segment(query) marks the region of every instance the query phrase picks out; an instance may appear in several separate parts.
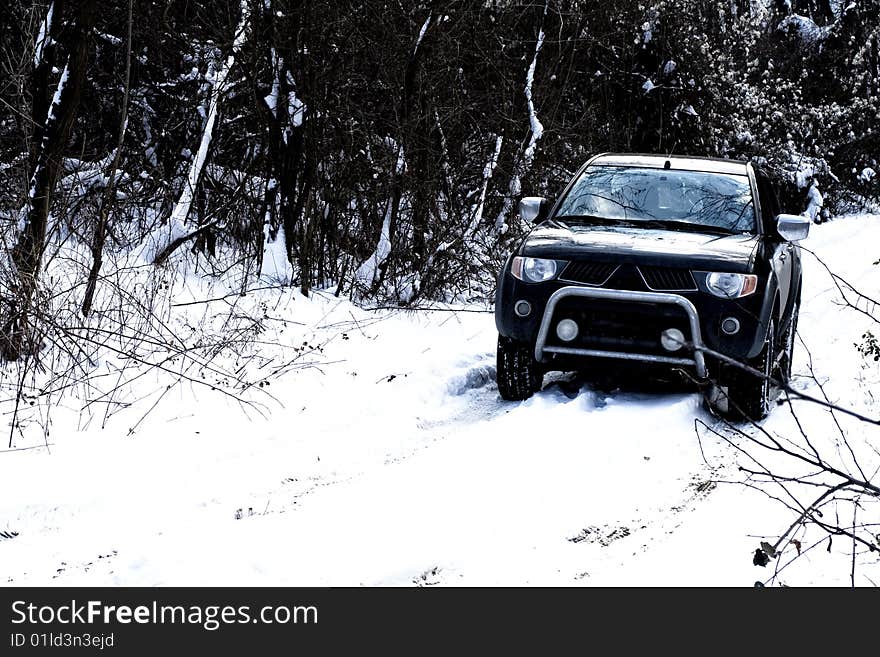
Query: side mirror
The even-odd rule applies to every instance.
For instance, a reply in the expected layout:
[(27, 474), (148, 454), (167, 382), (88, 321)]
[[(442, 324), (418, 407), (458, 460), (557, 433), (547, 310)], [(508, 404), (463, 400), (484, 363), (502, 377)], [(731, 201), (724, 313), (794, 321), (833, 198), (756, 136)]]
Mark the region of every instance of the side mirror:
[(797, 241), (805, 239), (809, 234), (811, 223), (810, 218), (799, 215), (785, 214), (779, 214), (776, 218), (777, 231), (780, 236), (787, 241)]
[(550, 209), (550, 203), (544, 197), (523, 197), (519, 203), (519, 216), (526, 222), (530, 224), (538, 223), (546, 219)]

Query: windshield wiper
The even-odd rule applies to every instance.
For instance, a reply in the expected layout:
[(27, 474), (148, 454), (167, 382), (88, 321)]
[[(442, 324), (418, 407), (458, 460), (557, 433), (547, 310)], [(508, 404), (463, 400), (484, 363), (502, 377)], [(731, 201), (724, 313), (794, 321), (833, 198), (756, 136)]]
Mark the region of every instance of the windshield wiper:
[[(613, 218), (588, 215), (572, 215), (563, 217), (567, 221), (577, 222), (578, 224), (632, 227), (679, 231), (700, 232), (721, 235), (729, 235), (738, 234), (738, 232), (724, 227), (677, 220), (621, 218)], [(560, 218), (553, 218), (558, 222)]]
[(678, 231), (701, 232), (722, 235), (728, 235), (737, 234), (737, 232), (730, 229), (719, 226), (683, 221), (653, 219), (639, 222), (654, 228)]
[(566, 215), (560, 218), (554, 218), (555, 221), (562, 219), (573, 223), (589, 225), (591, 224), (630, 226), (636, 225), (641, 222), (634, 220), (588, 215)]

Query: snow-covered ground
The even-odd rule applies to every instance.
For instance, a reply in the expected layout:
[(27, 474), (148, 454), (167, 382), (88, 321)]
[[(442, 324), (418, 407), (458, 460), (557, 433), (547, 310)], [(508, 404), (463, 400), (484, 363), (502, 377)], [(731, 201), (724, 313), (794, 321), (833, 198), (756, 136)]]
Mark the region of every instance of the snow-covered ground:
[[(306, 298), (291, 289), (274, 290), (179, 307), (174, 326), (205, 327), (222, 314), (258, 317), (257, 343), (247, 354), (222, 353), (213, 361), (218, 371), (247, 370), (264, 384), (236, 391), (217, 377), (215, 390), (151, 370), (106, 404), (111, 377), (98, 378), (90, 392), (52, 399), (50, 447), (0, 453), (0, 581), (20, 585), (741, 585), (769, 579), (774, 569), (752, 566), (751, 557), (761, 540), (774, 541), (794, 519), (783, 506), (759, 491), (741, 485), (746, 457), (698, 423), (725, 431), (703, 408), (698, 395), (679, 391), (603, 390), (572, 376), (547, 380), (544, 390), (526, 403), (502, 403), (494, 382), (495, 327), (492, 314), (475, 307), (428, 312), (362, 310), (325, 292)], [(805, 287), (800, 325), (803, 342), (797, 353), (795, 386), (820, 394), (807, 375), (810, 364), (832, 400), (876, 417), (873, 394), (880, 372), (854, 348), (873, 321), (839, 305), (840, 293), (824, 269), (805, 252)], [(880, 291), (880, 217), (843, 217), (815, 228), (806, 245), (867, 295)], [(840, 537), (828, 552), (823, 543), (786, 568), (772, 584), (850, 584), (850, 546)], [(792, 404), (811, 437), (847, 468), (855, 468), (828, 411), (805, 401)], [(877, 469), (878, 428), (838, 415), (865, 468)], [(799, 435), (788, 406), (779, 406), (763, 425), (766, 430), (795, 440)], [(880, 582), (877, 554), (858, 557), (856, 584)], [(218, 292), (188, 281), (174, 290), (177, 302), (215, 298)], [(26, 448), (41, 441), (24, 431), (14, 446)], [(726, 432), (734, 445), (747, 446), (747, 440)], [(241, 406), (231, 393), (254, 403)], [(781, 564), (795, 553), (787, 546)]]

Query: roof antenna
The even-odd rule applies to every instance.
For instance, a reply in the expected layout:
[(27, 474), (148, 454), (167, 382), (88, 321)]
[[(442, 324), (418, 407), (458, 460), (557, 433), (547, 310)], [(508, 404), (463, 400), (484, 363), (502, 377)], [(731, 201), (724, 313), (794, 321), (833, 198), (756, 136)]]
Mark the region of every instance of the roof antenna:
[(667, 159), (664, 164), (664, 169), (670, 169), (671, 167), (671, 161)]

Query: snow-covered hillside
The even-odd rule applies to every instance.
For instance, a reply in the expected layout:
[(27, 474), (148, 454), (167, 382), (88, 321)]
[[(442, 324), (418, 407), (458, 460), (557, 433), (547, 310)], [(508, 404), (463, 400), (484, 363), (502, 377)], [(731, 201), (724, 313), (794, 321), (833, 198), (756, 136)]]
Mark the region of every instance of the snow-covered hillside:
[[(850, 584), (851, 544), (841, 537), (807, 552), (811, 535), (799, 536), (805, 553), (771, 581), (774, 565), (755, 567), (750, 558), (762, 539), (772, 543), (795, 519), (772, 495), (785, 497), (780, 489), (747, 487), (738, 465), (755, 466), (739, 448), (750, 449), (748, 441), (724, 428), (704, 410), (696, 392), (600, 389), (571, 376), (547, 380), (543, 391), (523, 404), (501, 402), (494, 383), (495, 330), (492, 313), (477, 307), (423, 311), (366, 311), (324, 292), (306, 298), (287, 288), (178, 307), (175, 326), (209, 327), (215, 311), (261, 318), (256, 357), (220, 353), (215, 364), (224, 371), (266, 369), (260, 384), (235, 394), (253, 403), (240, 406), (218, 379), (216, 389), (181, 382), (170, 372), (152, 370), (136, 380), (110, 412), (101, 403), (102, 378), (88, 399), (70, 395), (53, 400), (49, 447), (0, 453), (0, 582), (23, 585), (750, 585), (756, 580), (789, 584)], [(880, 370), (854, 347), (874, 322), (862, 313), (840, 306), (840, 289), (813, 256), (804, 252), (805, 284), (794, 386), (818, 397), (822, 393), (809, 377), (810, 367), (832, 401), (874, 417), (880, 415), (873, 396)], [(816, 226), (805, 245), (869, 297), (880, 288), (880, 216), (860, 216)], [(791, 405), (812, 441), (847, 469), (857, 468), (834, 423), (841, 423), (862, 468), (876, 479), (879, 429), (802, 400)], [(781, 404), (763, 425), (770, 434), (802, 440), (789, 406)], [(880, 583), (877, 553), (857, 556), (856, 585)], [(180, 304), (222, 296), (190, 280), (178, 283), (174, 297)], [(758, 457), (782, 470), (799, 471), (786, 460)], [(785, 544), (780, 566), (796, 553), (794, 544)], [(40, 444), (25, 433), (16, 448)], [(702, 422), (729, 439), (729, 444), (701, 426)], [(876, 503), (863, 512), (877, 514)]]

